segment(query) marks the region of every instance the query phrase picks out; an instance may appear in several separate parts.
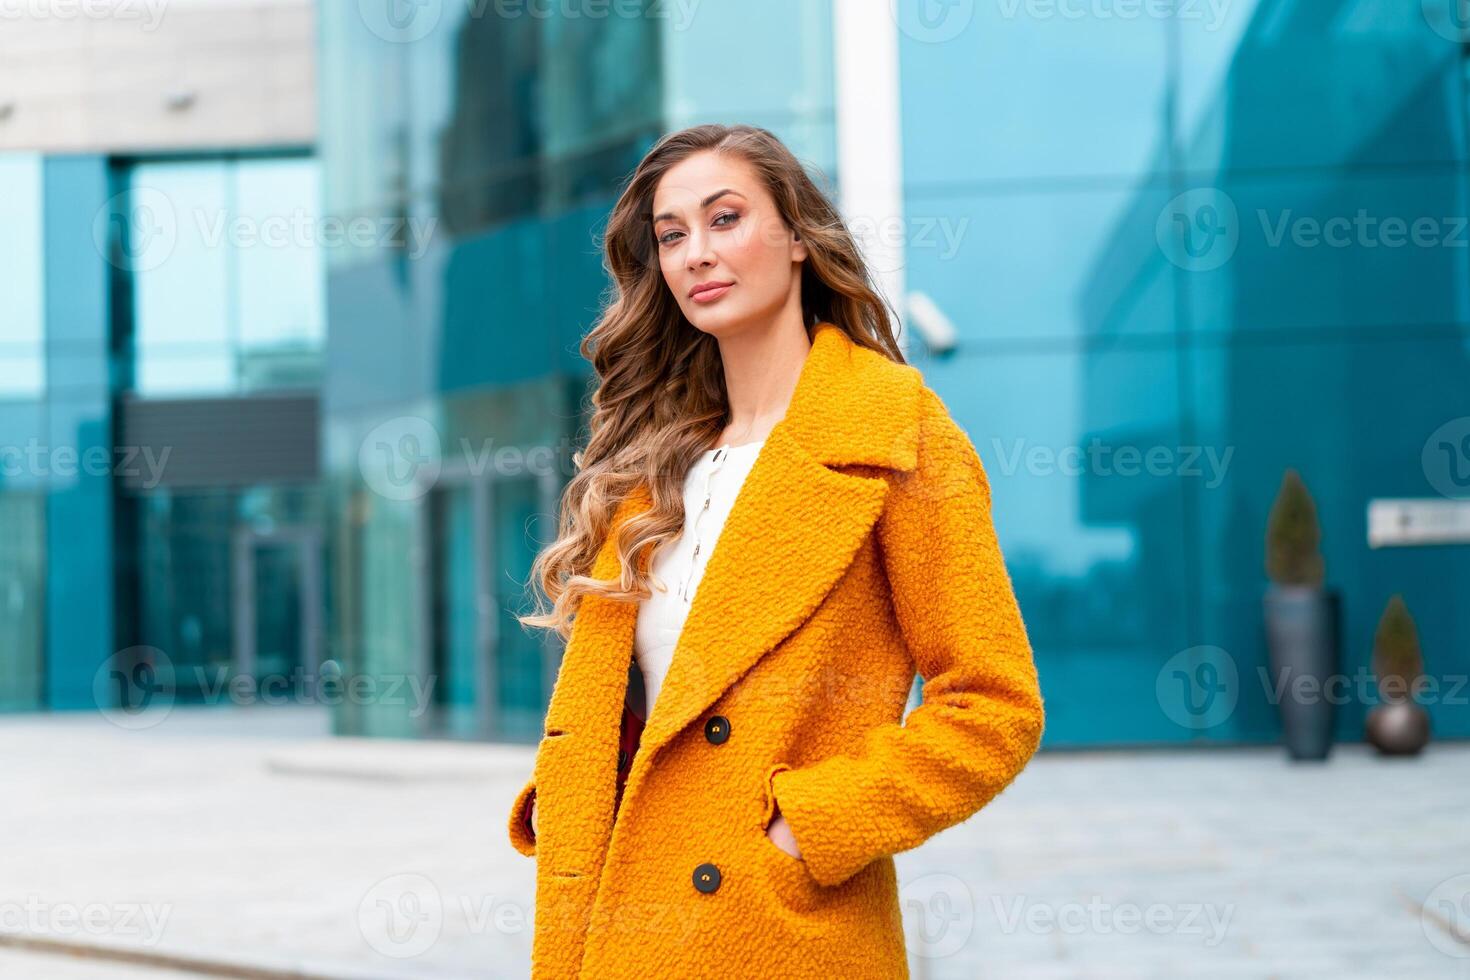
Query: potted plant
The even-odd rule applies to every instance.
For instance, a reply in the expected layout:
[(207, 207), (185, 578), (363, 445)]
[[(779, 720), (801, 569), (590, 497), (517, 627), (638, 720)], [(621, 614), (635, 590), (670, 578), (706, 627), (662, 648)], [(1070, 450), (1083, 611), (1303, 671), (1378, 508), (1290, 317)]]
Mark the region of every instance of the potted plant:
[(1269, 516), (1266, 545), (1266, 571), (1271, 583), (1263, 599), (1269, 658), (1275, 682), (1271, 689), (1282, 692), (1278, 705), (1286, 748), (1294, 760), (1320, 760), (1328, 757), (1333, 739), (1334, 706), (1328, 694), (1330, 682), (1339, 669), (1338, 634), (1340, 599), (1336, 590), (1324, 588), (1324, 561), (1319, 549), (1320, 532), (1313, 500), (1296, 469), (1287, 469)]
[(1401, 596), (1395, 593), (1390, 599), (1380, 619), (1374, 640), (1373, 663), (1381, 703), (1368, 712), (1365, 729), (1365, 739), (1385, 755), (1416, 755), (1430, 739), (1429, 713), (1414, 698), (1423, 684), (1422, 661), (1416, 625)]

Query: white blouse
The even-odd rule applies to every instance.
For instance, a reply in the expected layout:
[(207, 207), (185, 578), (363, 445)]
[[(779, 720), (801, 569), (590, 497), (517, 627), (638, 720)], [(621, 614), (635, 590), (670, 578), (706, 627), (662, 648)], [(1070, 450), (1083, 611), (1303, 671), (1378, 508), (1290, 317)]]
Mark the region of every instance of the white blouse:
[(702, 453), (687, 473), (684, 488), (685, 525), (679, 537), (663, 543), (654, 555), (651, 567), (653, 595), (641, 601), (635, 629), (635, 659), (643, 676), (645, 719), (650, 715), (670, 665), (675, 648), (709, 558), (738, 493), (766, 440), (735, 446), (726, 445)]

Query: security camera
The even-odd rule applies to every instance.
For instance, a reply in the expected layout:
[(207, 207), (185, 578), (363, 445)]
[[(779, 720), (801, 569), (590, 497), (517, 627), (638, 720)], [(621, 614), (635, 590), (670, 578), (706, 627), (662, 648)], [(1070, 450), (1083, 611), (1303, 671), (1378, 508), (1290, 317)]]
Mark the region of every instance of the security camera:
[(910, 322), (916, 330), (931, 354), (940, 357), (945, 357), (953, 353), (958, 345), (958, 336), (954, 325), (928, 294), (916, 291), (908, 294), (907, 301)]

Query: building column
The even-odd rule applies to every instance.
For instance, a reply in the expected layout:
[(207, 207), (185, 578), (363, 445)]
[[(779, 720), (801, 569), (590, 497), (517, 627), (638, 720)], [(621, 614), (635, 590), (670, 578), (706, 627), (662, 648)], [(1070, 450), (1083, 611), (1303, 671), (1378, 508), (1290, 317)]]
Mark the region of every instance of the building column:
[(46, 468), (45, 703), (53, 710), (97, 708), (93, 692), (94, 677), (114, 651), (113, 445), (109, 358), (109, 264), (94, 238), (94, 224), (109, 202), (108, 160), (98, 155), (47, 158), (43, 173), (45, 341), (44, 464)]

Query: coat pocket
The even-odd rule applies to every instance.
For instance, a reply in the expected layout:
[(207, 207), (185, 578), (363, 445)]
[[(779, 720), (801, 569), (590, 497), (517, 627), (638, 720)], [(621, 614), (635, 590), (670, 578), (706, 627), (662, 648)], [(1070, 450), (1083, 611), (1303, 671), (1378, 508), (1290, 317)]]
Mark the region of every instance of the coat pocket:
[(763, 830), (768, 826), (773, 817), (777, 802), (773, 790), (773, 779), (776, 773), (792, 768), (788, 763), (778, 762), (766, 769), (764, 777), (764, 813), (761, 825)]
[(775, 773), (792, 767), (785, 763), (776, 763), (766, 770), (763, 779), (764, 804), (762, 817), (755, 829), (758, 839), (752, 842), (760, 857), (762, 872), (767, 888), (785, 904), (799, 910), (807, 910), (820, 903), (824, 890), (809, 873), (804, 859), (791, 855), (770, 839), (767, 830), (774, 816), (777, 802), (772, 791), (772, 778)]

